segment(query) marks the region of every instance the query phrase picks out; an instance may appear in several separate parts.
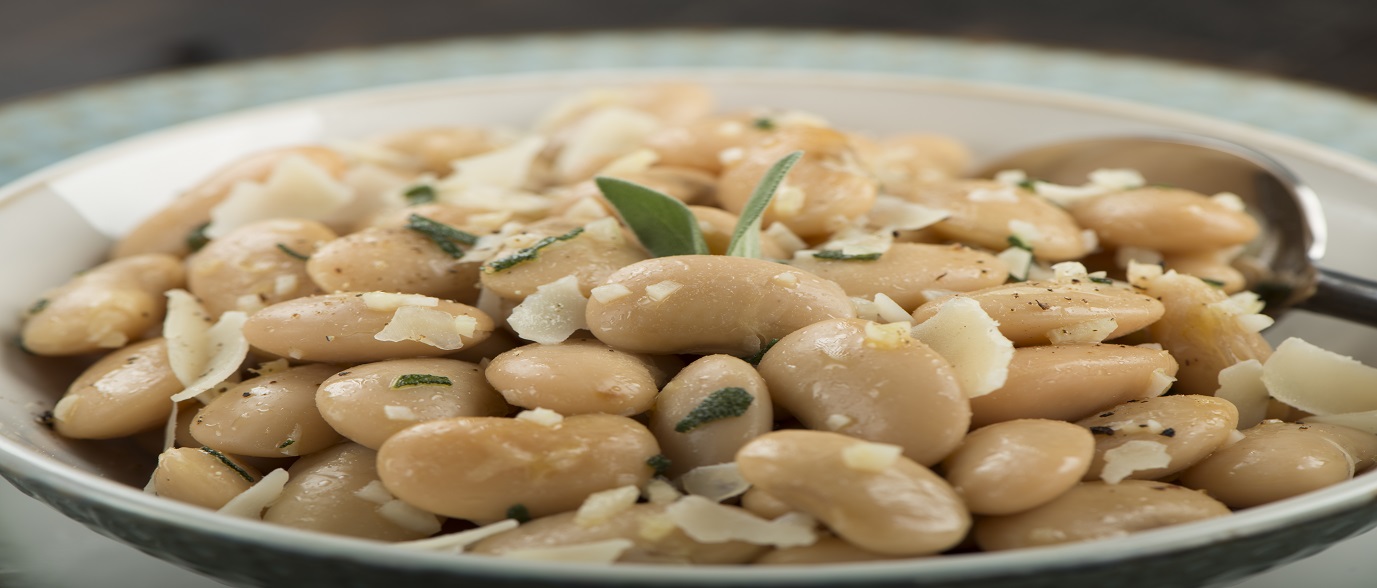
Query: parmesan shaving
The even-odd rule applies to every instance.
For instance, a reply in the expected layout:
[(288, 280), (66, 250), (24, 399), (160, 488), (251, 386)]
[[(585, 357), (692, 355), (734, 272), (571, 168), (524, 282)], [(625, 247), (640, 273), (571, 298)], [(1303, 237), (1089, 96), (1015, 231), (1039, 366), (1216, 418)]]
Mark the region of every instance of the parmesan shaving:
[(1262, 363), (1255, 359), (1248, 359), (1234, 364), (1221, 370), (1218, 375), (1219, 389), (1215, 392), (1215, 396), (1228, 401), (1236, 407), (1239, 415), (1237, 429), (1242, 430), (1255, 426), (1265, 418), (1269, 403), (1269, 394), (1262, 380), (1263, 368)]
[(666, 508), (666, 513), (685, 534), (696, 541), (704, 543), (722, 543), (730, 541), (742, 541), (757, 545), (767, 545), (781, 548), (811, 545), (817, 540), (816, 523), (811, 517), (785, 515), (773, 521), (768, 521), (740, 508), (722, 505), (700, 496), (688, 495)]
[(391, 501), (395, 498), (385, 487), (380, 480), (374, 480), (354, 492), (355, 496), (361, 499), (375, 504), (382, 505)]
[(880, 318), (879, 307), (873, 301), (860, 297), (850, 297), (849, 299), (855, 312), (856, 318), (874, 322), (885, 322)]
[(513, 309), (507, 321), (519, 337), (542, 344), (553, 344), (563, 342), (575, 332), (587, 328), (586, 311), (588, 300), (581, 292), (576, 275), (569, 275), (553, 282), (539, 286), (536, 292), (530, 295)]
[(898, 230), (919, 230), (933, 225), (951, 216), (949, 211), (929, 207), (910, 202), (898, 197), (886, 195), (879, 195), (868, 214), (871, 219), (883, 219), (883, 222), (875, 223), (887, 231)]
[(592, 298), (603, 304), (622, 298), (631, 294), (631, 290), (622, 284), (613, 283), (592, 288), (591, 292)]
[(378, 514), (397, 526), (427, 536), (432, 535), (441, 531), (441, 522), (438, 516), (413, 506), (399, 499), (394, 499), (377, 508)]
[(274, 281), (274, 294), (279, 297), (288, 295), (298, 287), (299, 278), (295, 275), (287, 274), (277, 276)]
[(833, 414), (828, 416), (824, 423), (826, 428), (831, 431), (839, 431), (847, 427), (855, 422), (853, 418), (843, 414)]
[(500, 553), (499, 557), (515, 560), (602, 564), (611, 564), (635, 544), (631, 541), (626, 539), (610, 539), (582, 544), (512, 550)]
[(605, 216), (584, 225), (584, 235), (609, 243), (620, 244), (624, 242), (624, 237), (621, 225), (617, 219), (610, 217)]
[(745, 493), (752, 486), (741, 475), (735, 461), (727, 463), (703, 466), (695, 468), (684, 474), (679, 480), (687, 494), (701, 496), (718, 503)]
[(1157, 368), (1150, 374), (1146, 392), (1147, 397), (1154, 397), (1164, 395), (1176, 380), (1176, 378), (1167, 374), (1163, 368)]
[(1041, 231), (1036, 225), (1019, 219), (1012, 219), (1008, 221), (1008, 229), (1010, 234), (1036, 249), (1038, 244), (1042, 241), (1044, 236)]
[(1088, 252), (1097, 252), (1100, 248), (1100, 243), (1098, 235), (1093, 229), (1085, 229), (1081, 231), (1080, 235), (1083, 247)]
[(515, 529), (519, 526), (519, 522), (512, 519), (504, 520), (469, 530), (419, 540), (391, 543), (391, 546), (410, 550), (444, 552), (449, 553), (462, 553), (468, 546), (495, 535)]
[(1133, 264), (1139, 264), (1158, 265), (1162, 264), (1164, 257), (1160, 252), (1153, 250), (1144, 248), (1129, 246), (1125, 246), (1118, 249), (1115, 253), (1115, 262), (1118, 267), (1126, 268)]
[(257, 520), (261, 519), (262, 511), (270, 506), (279, 499), (289, 478), (287, 470), (279, 468), (268, 474), (252, 486), (229, 501), (216, 512), (235, 517)]
[(251, 370), (256, 374), (260, 376), (283, 372), (290, 368), (290, 363), (285, 359), (278, 359), (262, 363), (258, 367)]
[(913, 317), (910, 313), (906, 311), (896, 302), (884, 293), (877, 293), (874, 297), (873, 304), (876, 312), (880, 319), (876, 322), (888, 323), (911, 322)]
[[(176, 435), (179, 416), (180, 403), (173, 402), (168, 419), (164, 426), (164, 433), (163, 450), (164, 452), (176, 446)], [(53, 417), (56, 418), (56, 406)]]
[(246, 294), (236, 298), (235, 305), (236, 310), (248, 313), (256, 312), (265, 307), (262, 299), (258, 295), (252, 294)]
[(334, 178), (328, 172), (301, 155), (291, 155), (281, 161), (274, 169), (264, 183), (240, 182), (233, 187), (227, 197), (210, 211), (210, 224), (204, 233), (214, 240), (240, 227), (259, 221), (274, 218), (295, 218), (321, 220), (347, 205), (354, 197), (352, 189)]
[(524, 410), (515, 417), (516, 419), (540, 425), (545, 427), (552, 428), (556, 427), (563, 422), (564, 416), (557, 412), (546, 408), (538, 408), (530, 410)]
[(1160, 442), (1143, 440), (1131, 440), (1117, 447), (1105, 451), (1103, 455), (1104, 463), (1100, 478), (1108, 484), (1116, 484), (1129, 477), (1135, 472), (1165, 467), (1170, 464), (1171, 458), (1167, 451), (1167, 446)]
[(496, 192), (517, 190), (525, 184), (532, 164), (546, 143), (542, 137), (530, 136), (517, 141), (503, 148), (452, 162), (453, 173), (436, 186), (441, 201), (457, 204), (456, 197), (485, 187)]
[(167, 360), (174, 374), (183, 386), (187, 386), (196, 380), (205, 369), (210, 357), (209, 331), (213, 322), (203, 305), (190, 293), (180, 288), (167, 291), (167, 309), (163, 327), (167, 348)]
[(1273, 398), (1298, 409), (1317, 415), (1328, 415), (1363, 412), (1377, 410), (1377, 368), (1366, 366), (1351, 357), (1325, 350), (1301, 339), (1293, 337), (1283, 341), (1263, 364), (1262, 381)]
[(763, 232), (763, 236), (771, 239), (785, 251), (787, 257), (792, 257), (797, 252), (807, 248), (807, 243), (785, 225), (778, 222), (774, 222)]
[(1026, 172), (1018, 169), (1009, 169), (996, 172), (993, 178), (996, 182), (1011, 186), (1015, 186), (1028, 180)]
[(647, 483), (643, 493), (647, 501), (651, 504), (671, 504), (683, 495), (668, 482), (659, 478), (653, 478)]
[(744, 158), (744, 149), (740, 147), (732, 147), (721, 150), (718, 154), (718, 161), (724, 166), (729, 166)]
[(912, 339), (910, 332), (912, 327), (909, 321), (881, 325), (874, 322), (866, 322), (864, 329), (864, 345), (869, 348), (887, 350), (899, 349), (911, 344)]
[(243, 326), (248, 316), (238, 311), (226, 311), (220, 318), (207, 332), (209, 356), (202, 368), (197, 373), (195, 380), (182, 391), (170, 397), (173, 402), (178, 402), (195, 397), (235, 375), (248, 354), (249, 346), (242, 333)]
[(412, 421), (419, 420), (419, 416), (409, 407), (396, 405), (386, 405), (382, 408), (387, 419), (397, 421)]
[(652, 116), (636, 110), (619, 106), (609, 106), (597, 110), (586, 116), (573, 130), (554, 161), (554, 171), (562, 179), (569, 182), (585, 179), (608, 162), (640, 147), (648, 136), (660, 127), (659, 121)]
[(771, 279), (772, 283), (783, 287), (790, 288), (798, 284), (798, 274), (786, 271), (775, 275)]
[(1228, 437), (1222, 447), (1226, 447), (1231, 446), (1247, 437), (1242, 431), (1236, 429), (1230, 431)]
[(609, 218), (609, 213), (597, 199), (593, 197), (585, 197), (580, 199), (566, 210), (564, 216), (573, 220), (595, 220)]
[(678, 528), (669, 516), (662, 513), (653, 513), (642, 517), (638, 526), (637, 533), (639, 537), (648, 541), (657, 542), (667, 537)]
[(1030, 269), (1033, 264), (1033, 253), (1020, 247), (1011, 247), (999, 253), (996, 257), (1006, 264), (1009, 269), (1009, 276), (1015, 280), (1020, 281), (1028, 279)]
[(967, 199), (972, 202), (993, 202), (1018, 203), (1018, 194), (1009, 188), (992, 189), (984, 188), (977, 188), (970, 191), (967, 195)]
[(415, 341), (443, 350), (454, 350), (462, 348), (464, 344), (463, 337), (473, 337), (478, 323), (474, 317), (463, 315), (456, 316), (439, 310), (417, 306), (403, 306), (395, 310), (392, 318), (384, 328), (374, 336), (375, 340), (388, 342)]
[(640, 148), (615, 159), (596, 172), (595, 176), (620, 176), (644, 172), (660, 160), (660, 156), (654, 151), (647, 148)]
[(963, 391), (972, 398), (988, 394), (1005, 385), (1014, 351), (1013, 343), (999, 332), (997, 323), (984, 311), (975, 299), (957, 295), (943, 302), (935, 315), (912, 329), (913, 336), (927, 345), (951, 363)]
[(433, 297), (413, 294), (407, 294), (383, 292), (366, 292), (361, 295), (361, 299), (367, 308), (382, 311), (394, 311), (405, 306), (430, 307), (438, 307), (439, 299)]
[(635, 504), (640, 495), (640, 489), (633, 485), (592, 493), (587, 497), (576, 512), (574, 521), (578, 526), (586, 528), (600, 525), (605, 523), (613, 517), (625, 511)]
[(770, 203), (770, 209), (777, 217), (788, 218), (798, 215), (804, 208), (807, 197), (805, 192), (799, 187), (786, 183), (781, 183)]
[(1145, 288), (1154, 280), (1164, 275), (1164, 271), (1161, 265), (1150, 263), (1142, 263), (1134, 261), (1130, 261), (1127, 265), (1127, 272), (1126, 276), (1128, 281), (1132, 286), (1140, 288)]
[(1074, 261), (1068, 261), (1055, 264), (1051, 267), (1054, 274), (1054, 281), (1061, 283), (1084, 281), (1089, 279), (1089, 274), (1087, 269), (1082, 263)]
[(683, 287), (683, 284), (670, 280), (667, 280), (646, 286), (645, 291), (647, 297), (654, 301), (658, 302), (663, 300), (676, 291)]
[(1085, 344), (1100, 343), (1109, 337), (1118, 327), (1116, 319), (1112, 317), (1103, 317), (1049, 330), (1046, 335), (1050, 342), (1055, 345), (1074, 344)]
[(1310, 416), (1301, 420), (1305, 423), (1331, 424), (1350, 428), (1377, 435), (1377, 410), (1369, 411), (1339, 414)]
[(867, 442), (860, 442), (846, 447), (842, 452), (842, 459), (846, 467), (858, 471), (870, 473), (880, 473), (892, 467), (902, 454), (902, 448), (896, 445)]

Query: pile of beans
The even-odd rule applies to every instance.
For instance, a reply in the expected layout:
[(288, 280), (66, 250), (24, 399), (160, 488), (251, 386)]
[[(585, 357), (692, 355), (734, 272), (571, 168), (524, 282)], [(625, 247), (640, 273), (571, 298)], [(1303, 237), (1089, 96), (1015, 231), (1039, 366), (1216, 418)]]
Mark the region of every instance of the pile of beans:
[[(515, 518), (523, 524), (468, 546), (475, 553), (511, 555), (614, 541), (618, 562), (813, 564), (996, 550), (1105, 538), (1223, 515), (1344, 481), (1377, 459), (1377, 436), (1334, 425), (1297, 423), (1305, 414), (1272, 400), (1264, 416), (1242, 419), (1234, 403), (1215, 397), (1222, 370), (1272, 353), (1256, 328), (1213, 310), (1245, 285), (1230, 259), (1259, 232), (1251, 216), (1225, 200), (1170, 187), (1128, 186), (1061, 205), (1039, 194), (1038, 184), (962, 178), (970, 158), (958, 141), (933, 135), (870, 136), (833, 128), (814, 115), (770, 110), (714, 114), (711, 94), (691, 84), (599, 90), (564, 102), (538, 122), (531, 156), (512, 166), (518, 180), (484, 192), (464, 163), (514, 154), (523, 140), (493, 128), (423, 128), (350, 146), (300, 146), (251, 155), (191, 188), (116, 244), (110, 259), (47, 294), (27, 315), (21, 342), (36, 355), (100, 357), (72, 383), (50, 417), (58, 435), (93, 440), (168, 434), (148, 489), (170, 499), (220, 510), (276, 469), (288, 473), (280, 497), (248, 513), (269, 523), (384, 541), (411, 541)], [(188, 378), (175, 372), (162, 328), (169, 290), (193, 294), (209, 324), (243, 311), (242, 336), (252, 350), (230, 379), (173, 407)], [(689, 206), (713, 255), (653, 257), (618, 219), (591, 180), (600, 173), (655, 188)], [(970, 389), (958, 359), (944, 356), (908, 329), (942, 314), (957, 299), (973, 300), (1012, 346), (1005, 376), (993, 391)], [(288, 162), (353, 195), (345, 206), (216, 226), (228, 201), (271, 184)], [(734, 517), (800, 525), (808, 541), (759, 540), (730, 532), (716, 538), (682, 521), (689, 472), (712, 471), (736, 489), (711, 498)], [(768, 167), (793, 150), (805, 153), (763, 216), (762, 259), (722, 256), (739, 214)], [(511, 316), (562, 281), (578, 295), (534, 310), (558, 315), (571, 302), (583, 310), (574, 333), (554, 343), (523, 340)], [(407, 308), (457, 325), (450, 340), (378, 336)], [(949, 214), (934, 225), (895, 228), (881, 216), (898, 203)], [(813, 255), (857, 233), (887, 241), (879, 254)], [(417, 217), (480, 238), (449, 243), (415, 227)], [(1168, 272), (1126, 272), (1125, 258), (1145, 255)], [(1011, 266), (1010, 246), (1032, 252), (1032, 274)], [(1097, 336), (1063, 336), (1088, 325), (1105, 327)]]

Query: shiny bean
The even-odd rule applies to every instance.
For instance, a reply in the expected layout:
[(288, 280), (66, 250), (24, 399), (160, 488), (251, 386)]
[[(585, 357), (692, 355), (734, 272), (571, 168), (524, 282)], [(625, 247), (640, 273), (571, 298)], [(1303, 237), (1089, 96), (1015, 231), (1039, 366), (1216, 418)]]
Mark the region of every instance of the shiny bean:
[(325, 292), (360, 291), (380, 291), (418, 294), (471, 304), (477, 300), (480, 262), (464, 262), (441, 249), (424, 234), (405, 228), (370, 228), (336, 239), (320, 247), (304, 265), (310, 279)]
[[(1132, 479), (1162, 479), (1197, 463), (1226, 443), (1238, 425), (1238, 411), (1231, 402), (1210, 396), (1188, 395), (1174, 395), (1130, 401), (1111, 408), (1098, 415), (1081, 420), (1077, 423), (1095, 433), (1095, 460), (1086, 476), (1086, 481), (1104, 478), (1113, 483), (1120, 474)], [(1127, 444), (1136, 442), (1136, 447), (1146, 447), (1143, 442), (1156, 443), (1170, 460), (1166, 465), (1127, 470), (1138, 457), (1122, 457), (1130, 466), (1111, 464), (1110, 459), (1115, 453), (1134, 449), (1122, 449)]]
[(217, 510), (263, 477), (258, 470), (233, 456), (198, 448), (173, 448), (160, 454), (152, 478), (155, 492), (159, 496), (210, 509)]
[(165, 291), (185, 284), (185, 273), (179, 259), (166, 254), (146, 254), (115, 259), (74, 277), (71, 281), (48, 294), (24, 323), (21, 333), (23, 348), (40, 355), (76, 355), (119, 348), (142, 337), (161, 322), (166, 309)]
[(998, 251), (1009, 247), (1009, 236), (1015, 235), (1032, 248), (1034, 256), (1042, 260), (1055, 262), (1080, 258), (1090, 252), (1081, 229), (1069, 213), (1047, 200), (1020, 188), (986, 180), (957, 180), (923, 184), (904, 196), (916, 203), (950, 212), (951, 216), (933, 226), (933, 230), (945, 238)]
[(1244, 290), (1247, 285), (1245, 275), (1230, 264), (1227, 257), (1220, 250), (1186, 253), (1175, 253), (1163, 255), (1164, 268), (1212, 281), (1226, 293), (1231, 294)]
[(544, 408), (566, 415), (599, 413), (632, 416), (645, 412), (653, 406), (659, 387), (669, 378), (646, 357), (617, 351), (596, 340), (576, 340), (554, 345), (531, 344), (503, 353), (494, 358), (485, 371), (488, 380), (510, 404), (527, 409)]
[(322, 417), (315, 404), (316, 391), (320, 384), (337, 371), (332, 365), (306, 365), (249, 379), (233, 387), (200, 410), (190, 429), (191, 435), (203, 444), (224, 452), (251, 456), (270, 457), (306, 455), (337, 443), (341, 438)]
[(513, 260), (522, 258), (525, 250), (544, 238), (568, 235), (570, 230), (578, 227), (560, 219), (555, 219), (548, 224), (529, 226), (526, 232), (508, 240), (508, 245), (497, 251), (483, 268), (480, 277), (482, 285), (507, 300), (520, 301), (537, 290), (539, 286), (551, 283), (569, 275), (576, 276), (581, 292), (585, 295), (619, 269), (649, 257), (639, 245), (627, 238), (620, 228), (609, 231), (596, 231), (586, 230), (568, 239), (555, 241), (538, 249), (530, 260), (508, 265)]
[(987, 253), (959, 245), (944, 245), (909, 243), (895, 243), (879, 259), (872, 261), (832, 260), (806, 256), (793, 259), (789, 264), (837, 283), (851, 296), (872, 298), (879, 293), (885, 294), (910, 313), (928, 300), (923, 292), (935, 290), (969, 292), (1001, 285), (1007, 278), (1009, 269), (1001, 259)]
[(1377, 437), (1341, 426), (1314, 423), (1308, 424), (1266, 421), (1245, 431), (1243, 439), (1219, 450), (1181, 474), (1180, 484), (1202, 490), (1233, 508), (1248, 508), (1292, 497), (1348, 480), (1359, 469), (1370, 468), (1377, 453)]
[[(1175, 376), (1178, 365), (1167, 351), (1143, 347), (1108, 344), (1016, 347), (1005, 385), (992, 393), (971, 399), (972, 425), (979, 427), (999, 422), (1025, 418), (1039, 418), (1072, 421), (1087, 417), (1126, 401), (1157, 396), (1167, 390), (1159, 378)], [(1162, 376), (1153, 376), (1159, 369)]]
[(765, 491), (757, 487), (750, 487), (741, 497), (741, 507), (762, 518), (772, 520), (794, 511), (794, 508)]
[[(731, 462), (739, 448), (752, 439), (773, 429), (772, 402), (763, 379), (753, 366), (742, 360), (728, 355), (711, 355), (696, 360), (677, 374), (655, 399), (648, 426), (658, 440), (663, 453), (672, 462), (667, 475), (673, 479), (696, 467)], [(713, 394), (727, 388), (739, 388), (749, 394), (752, 400), (740, 416), (715, 420), (681, 432), (677, 430), (679, 423)]]
[(87, 369), (74, 381), (54, 409), (54, 426), (58, 433), (68, 438), (87, 439), (106, 439), (122, 437), (157, 428), (164, 424), (170, 415), (172, 404), (169, 398), (184, 388), (168, 364), (166, 340), (159, 338), (130, 345), (107, 355)]
[[(1050, 330), (1067, 329), (1088, 321), (1109, 318), (1116, 320), (1116, 328), (1104, 338), (1113, 339), (1133, 332), (1152, 324), (1164, 315), (1163, 305), (1155, 299), (1124, 287), (1090, 282), (1063, 283), (1031, 281), (996, 286), (963, 294), (977, 300), (986, 313), (1000, 324), (1000, 332), (1018, 346), (1048, 344)], [(915, 323), (920, 323), (936, 314), (941, 301), (931, 301), (913, 312)]]
[(1077, 484), (1088, 469), (1095, 452), (1095, 440), (1087, 429), (1061, 421), (1037, 419), (1022, 419), (998, 423), (973, 431), (943, 463), (944, 476), (973, 513), (985, 515), (1007, 515), (1032, 509), (1053, 500)]
[(1133, 246), (1164, 252), (1196, 252), (1214, 250), (1248, 243), (1259, 234), (1259, 225), (1248, 214), (1193, 191), (1177, 188), (1145, 187), (1074, 201), (1068, 208), (1079, 224), (1095, 231), (1101, 243), (1110, 247)]
[[(340, 535), (385, 541), (404, 541), (427, 537), (440, 529), (440, 518), (395, 500), (382, 486), (375, 468), (376, 452), (359, 445), (346, 443), (305, 456), (292, 465), (288, 471), (289, 477), (281, 495), (263, 514), (263, 521), (285, 526)], [(397, 510), (400, 514), (386, 515)]]
[(187, 260), (187, 287), (202, 303), (210, 316), (215, 317), (226, 311), (237, 310), (252, 312), (265, 306), (291, 299), (321, 293), (307, 273), (307, 262), (297, 256), (312, 256), (321, 243), (335, 239), (335, 232), (315, 221), (291, 219), (270, 219), (246, 225), (212, 241)]
[(660, 162), (665, 165), (690, 167), (714, 174), (722, 172), (724, 155), (732, 154), (731, 149), (742, 149), (740, 155), (744, 155), (744, 148), (769, 136), (772, 131), (754, 123), (762, 118), (746, 113), (704, 117), (681, 125), (668, 126), (657, 131), (647, 138), (646, 145), (660, 155)]
[(660, 452), (653, 436), (644, 426), (626, 417), (594, 414), (570, 416), (551, 426), (526, 420), (494, 417), (459, 417), (418, 424), (391, 437), (379, 448), (378, 474), (392, 494), (427, 511), (486, 524), (506, 518), (509, 507), (523, 504), (533, 518), (574, 510), (592, 493), (628, 485), (643, 485), (653, 473), (646, 460)]

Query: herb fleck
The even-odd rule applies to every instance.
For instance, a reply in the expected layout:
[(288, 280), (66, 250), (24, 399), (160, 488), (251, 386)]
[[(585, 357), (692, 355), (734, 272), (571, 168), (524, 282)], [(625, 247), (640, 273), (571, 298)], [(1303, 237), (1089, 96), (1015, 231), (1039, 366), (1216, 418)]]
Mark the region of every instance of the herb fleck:
[(515, 504), (507, 509), (506, 518), (515, 520), (519, 523), (523, 524), (530, 521), (531, 517), (529, 511), (525, 505), (521, 504)]
[(1037, 191), (1036, 184), (1037, 186), (1038, 181), (1033, 179), (1026, 179), (1017, 183), (1018, 187), (1028, 191), (1036, 193)]
[(776, 123), (770, 118), (766, 117), (760, 117), (755, 119), (752, 123), (754, 127), (761, 130), (770, 131), (775, 130), (777, 127)]
[(1102, 284), (1113, 284), (1113, 280), (1105, 277), (1098, 277), (1092, 276), (1088, 278), (1092, 282)]
[(755, 354), (746, 358), (742, 359), (752, 365), (758, 365), (763, 358), (763, 357), (779, 340), (779, 338), (773, 338), (768, 342)]
[(45, 410), (36, 417), (35, 421), (51, 430), (55, 424), (55, 416), (52, 410)]
[(210, 242), (210, 238), (206, 234), (206, 230), (211, 223), (206, 222), (197, 226), (190, 231), (185, 239), (186, 244), (191, 252), (197, 252)]
[(409, 206), (414, 206), (434, 202), (437, 197), (435, 190), (432, 186), (424, 184), (419, 184), (408, 189), (403, 193)]
[(31, 316), (40, 312), (48, 306), (50, 302), (47, 298), (37, 300), (27, 311), (27, 314)]
[(282, 449), (293, 445), (297, 440), (289, 438), (277, 446), (277, 448)]
[(725, 387), (712, 393), (675, 425), (675, 432), (685, 433), (704, 424), (726, 418), (738, 417), (745, 413), (755, 398), (743, 388), (735, 387)]
[(1007, 237), (1007, 242), (1010, 246), (1032, 252), (1034, 248), (1017, 235), (1012, 234)]
[(840, 250), (821, 250), (813, 253), (813, 257), (826, 260), (851, 261), (874, 261), (880, 259), (883, 253), (847, 254)]
[(410, 214), (406, 227), (427, 237), (446, 253), (457, 259), (464, 255), (458, 244), (471, 245), (476, 244), (478, 238), (474, 235), (460, 230), (440, 222), (415, 214)]
[(1201, 277), (1200, 280), (1216, 288), (1223, 288), (1226, 284), (1222, 281)]
[(1089, 428), (1091, 433), (1097, 435), (1106, 435), (1111, 436), (1116, 432), (1112, 427), (1104, 426), (1093, 426)]
[(286, 244), (278, 242), (276, 247), (288, 256), (295, 258), (299, 260), (306, 261), (310, 259), (309, 255), (298, 252), (290, 248)]
[(393, 389), (428, 385), (445, 386), (450, 386), (453, 384), (451, 379), (447, 377), (429, 374), (405, 374), (397, 377), (389, 386)]
[(557, 242), (570, 240), (576, 237), (584, 231), (584, 227), (578, 227), (563, 235), (544, 238), (529, 247), (524, 248), (509, 256), (489, 262), (483, 266), (483, 271), (490, 274), (509, 269), (521, 263), (535, 259), (540, 250)]
[(236, 464), (225, 455), (218, 451), (205, 446), (201, 446), (200, 450), (216, 458), (228, 467), (232, 469), (247, 481), (254, 482), (254, 478), (243, 468)]
[(646, 464), (652, 468), (656, 476), (664, 476), (671, 465), (671, 460), (662, 454), (656, 454), (646, 460)]
[(1175, 436), (1176, 432), (1173, 428), (1166, 428), (1159, 434), (1170, 438)]

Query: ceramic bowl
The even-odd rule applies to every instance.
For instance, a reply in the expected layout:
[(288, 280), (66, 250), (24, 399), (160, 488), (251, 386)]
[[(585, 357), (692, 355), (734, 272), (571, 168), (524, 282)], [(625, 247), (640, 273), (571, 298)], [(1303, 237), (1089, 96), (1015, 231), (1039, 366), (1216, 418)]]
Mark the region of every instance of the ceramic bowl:
[[(764, 105), (802, 109), (823, 115), (841, 128), (875, 132), (932, 131), (961, 137), (983, 159), (1031, 145), (1072, 137), (1145, 132), (1183, 131), (1242, 143), (1267, 152), (1291, 167), (1320, 194), (1331, 225), (1326, 266), (1364, 275), (1364, 253), (1377, 247), (1377, 203), (1363, 198), (1377, 190), (1377, 167), (1319, 146), (1230, 123), (1121, 102), (1020, 88), (871, 74), (738, 70), (612, 71), (510, 76), (404, 86), (306, 100), (222, 116), (125, 141), (31, 174), (0, 191), (0, 270), (8, 283), (0, 292), (0, 329), (8, 342), (17, 335), (19, 314), (41, 292), (100, 260), (115, 236), (214, 168), (250, 151), (282, 145), (359, 138), (406, 127), (442, 123), (524, 126), (556, 99), (584, 88), (660, 79), (688, 79), (715, 89), (724, 108)], [(28, 356), (10, 344), (0, 354), (0, 472), (23, 491), (78, 521), (154, 555), (232, 584), (305, 587), (484, 585), (489, 586), (753, 586), (1142, 587), (1222, 585), (1314, 552), (1377, 525), (1377, 475), (1367, 474), (1337, 486), (1222, 518), (1103, 541), (1002, 553), (960, 555), (890, 563), (802, 568), (594, 566), (545, 564), (395, 550), (378, 543), (321, 535), (221, 516), (140, 492), (152, 468), (147, 451), (135, 442), (79, 442), (59, 438), (34, 418), (53, 404), (80, 365)], [(1268, 333), (1273, 341), (1296, 335), (1371, 363), (1377, 363), (1377, 332), (1293, 311)]]

